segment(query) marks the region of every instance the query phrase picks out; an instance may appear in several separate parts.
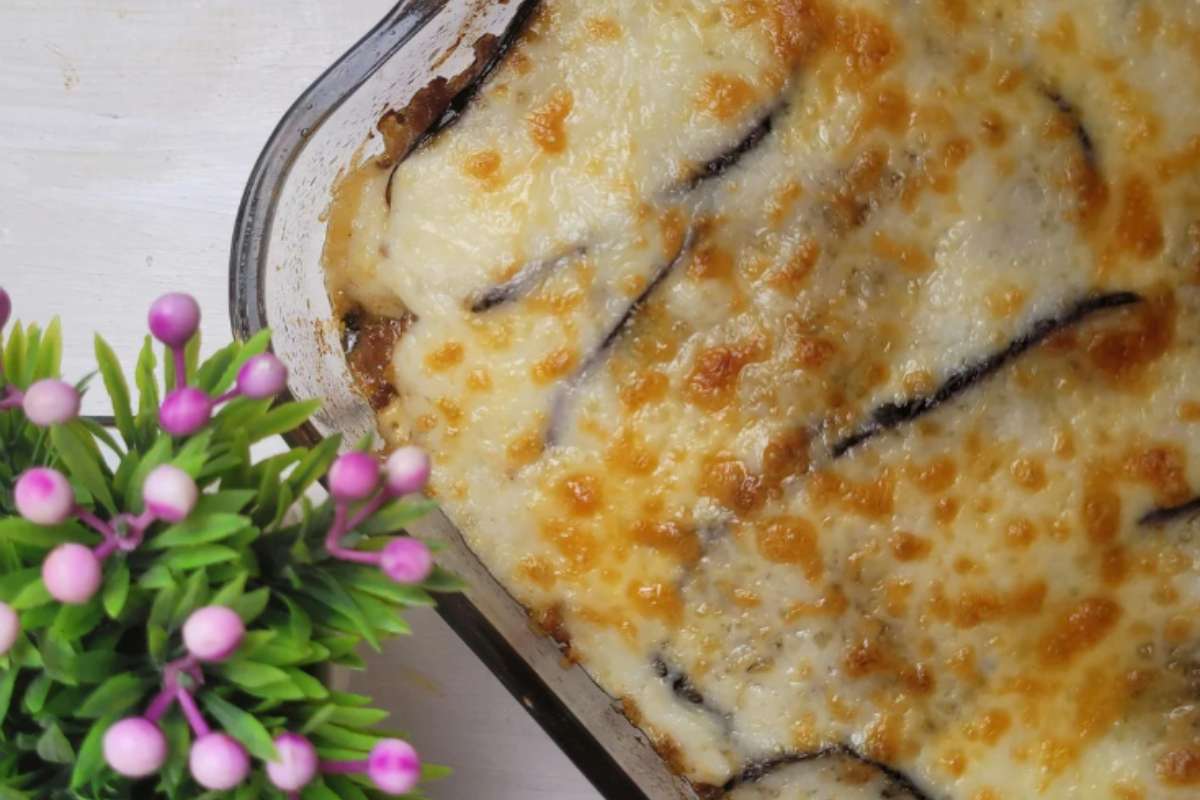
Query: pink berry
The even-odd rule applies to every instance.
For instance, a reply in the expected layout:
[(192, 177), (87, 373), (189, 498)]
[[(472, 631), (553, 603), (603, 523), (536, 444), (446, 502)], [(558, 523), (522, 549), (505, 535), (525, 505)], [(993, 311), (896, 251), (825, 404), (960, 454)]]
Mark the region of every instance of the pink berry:
[(21, 629), (19, 617), (12, 607), (0, 601), (0, 656), (7, 654), (15, 644)]
[(244, 396), (255, 399), (264, 399), (277, 395), (285, 389), (288, 372), (282, 362), (274, 354), (264, 353), (251, 358), (240, 369), (237, 376), (237, 389)]
[(172, 391), (166, 396), (159, 410), (159, 422), (164, 431), (173, 436), (190, 436), (205, 426), (211, 417), (212, 409), (212, 400), (205, 392), (193, 387), (184, 387)]
[(420, 583), (430, 576), (434, 566), (432, 554), (428, 546), (422, 540), (409, 537), (397, 537), (389, 542), (381, 552), (380, 567), (393, 581), (404, 584), (413, 584)]
[(53, 549), (48, 555), (42, 565), (42, 576), (45, 587), (53, 598), (64, 604), (82, 604), (88, 602), (98, 590), (102, 581), (102, 568), (100, 560), (88, 547), (75, 543), (64, 543)]
[(164, 735), (155, 723), (143, 717), (130, 717), (116, 722), (105, 733), (103, 740), (103, 750), (106, 761), (113, 770), (126, 777), (139, 778), (153, 774), (161, 768), (168, 755), (168, 745)]
[(0, 330), (4, 327), (11, 316), (12, 304), (9, 294), (2, 288), (0, 288)]
[(205, 662), (218, 662), (226, 659), (235, 652), (240, 645), (245, 632), (244, 625), (237, 613), (225, 606), (207, 606), (194, 611), (185, 622), (182, 631), (184, 643), (189, 653), (199, 660)]
[(330, 491), (337, 500), (348, 502), (363, 500), (370, 496), (378, 484), (380, 472), (379, 462), (373, 457), (363, 452), (354, 451), (340, 455), (329, 470), (329, 483)]
[(388, 739), (379, 742), (374, 746), (368, 758), (367, 773), (378, 789), (387, 793), (397, 795), (407, 793), (417, 786), (420, 776), (420, 759), (414, 748), (406, 742), (395, 739)]
[(143, 486), (143, 496), (146, 508), (157, 518), (170, 523), (182, 522), (194, 509), (198, 499), (198, 489), (193, 479), (181, 469), (172, 465), (165, 464), (157, 467), (148, 475)]
[(247, 752), (241, 744), (225, 733), (213, 732), (200, 737), (192, 744), (189, 756), (189, 767), (192, 775), (198, 784), (207, 789), (220, 791), (232, 789), (244, 781), (250, 770), (250, 762)]
[(35, 467), (22, 474), (15, 485), (14, 497), (17, 508), (21, 515), (30, 521), (40, 525), (58, 525), (69, 519), (75, 509), (75, 500), (74, 493), (67, 479), (58, 470), (42, 467)]
[(266, 772), (273, 785), (286, 792), (297, 792), (309, 784), (315, 776), (318, 768), (318, 758), (315, 748), (305, 737), (290, 733), (283, 733), (273, 741), (279, 760), (266, 762)]
[(161, 342), (171, 347), (179, 347), (185, 345), (198, 330), (200, 319), (200, 308), (195, 299), (189, 295), (181, 293), (169, 293), (158, 298), (151, 306), (148, 316), (148, 323), (152, 335)]
[(22, 406), (26, 417), (34, 424), (41, 427), (68, 422), (76, 418), (80, 408), (80, 396), (73, 386), (63, 381), (55, 379), (46, 379), (35, 382), (27, 389), (23, 399)]
[(396, 495), (404, 495), (421, 491), (429, 480), (431, 467), (429, 457), (423, 450), (414, 446), (407, 446), (398, 449), (389, 456), (385, 464), (386, 484), (389, 491)]

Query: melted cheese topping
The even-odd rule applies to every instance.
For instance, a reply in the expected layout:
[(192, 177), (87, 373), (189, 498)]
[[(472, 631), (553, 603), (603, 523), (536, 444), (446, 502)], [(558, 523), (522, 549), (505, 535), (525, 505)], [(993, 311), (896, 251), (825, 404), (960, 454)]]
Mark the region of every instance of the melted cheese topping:
[(1200, 568), (1194, 528), (1176, 509), (1200, 492), (1200, 4), (1159, 0), (688, 0), (549, 0), (461, 119), (390, 171), (369, 165), (344, 186), (327, 248), (331, 289), (342, 303), (403, 320), (382, 351), (391, 368), (380, 427), (391, 442), (418, 441), (435, 454), (434, 492), (485, 564), (624, 706), (678, 769), (709, 795), (743, 799), (927, 795), (958, 800), (1194, 797), (1200, 786)]

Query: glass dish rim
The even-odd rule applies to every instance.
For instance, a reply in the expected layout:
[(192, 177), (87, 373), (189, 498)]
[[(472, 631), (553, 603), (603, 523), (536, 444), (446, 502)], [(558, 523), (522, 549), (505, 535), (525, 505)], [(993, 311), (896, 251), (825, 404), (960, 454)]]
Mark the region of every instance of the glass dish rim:
[[(228, 282), (229, 312), (233, 336), (244, 341), (267, 326), (267, 302), (264, 280), (268, 242), (282, 188), (309, 135), (385, 62), (394, 55), (446, 5), (447, 0), (399, 0), (383, 18), (305, 89), (282, 116), (263, 147), (249, 175), (235, 220), (231, 243)], [(607, 800), (648, 800), (644, 792), (593, 734), (464, 594), (439, 595), (436, 610), (460, 638)], [(284, 437), (291, 446), (312, 446), (323, 438), (309, 423)]]

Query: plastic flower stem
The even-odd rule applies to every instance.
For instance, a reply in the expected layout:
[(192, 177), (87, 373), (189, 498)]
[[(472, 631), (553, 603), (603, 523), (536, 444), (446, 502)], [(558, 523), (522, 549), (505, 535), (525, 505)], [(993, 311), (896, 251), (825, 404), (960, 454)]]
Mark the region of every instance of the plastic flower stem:
[(119, 546), (116, 537), (111, 537), (106, 539), (101, 543), (93, 548), (93, 553), (98, 560), (103, 561), (115, 552)]
[(368, 766), (368, 760), (357, 760), (353, 761), (320, 761), (320, 771), (327, 774), (339, 774), (366, 773)]
[(179, 345), (170, 347), (172, 353), (175, 370), (175, 388), (181, 388), (187, 385), (186, 364), (186, 356), (185, 345)]
[(379, 564), (379, 553), (363, 552), (343, 547), (340, 541), (352, 527), (347, 525), (348, 505), (340, 502), (335, 505), (335, 516), (325, 541), (325, 549), (332, 555), (343, 560), (366, 564)]
[(213, 399), (213, 406), (218, 405), (238, 397), (241, 394), (236, 386), (223, 394)]
[(110, 524), (100, 519), (87, 509), (82, 507), (77, 507), (74, 513), (79, 519), (91, 527), (103, 536), (106, 542), (117, 538)]
[(346, 525), (344, 533), (354, 530), (378, 511), (381, 506), (390, 499), (390, 495), (386, 489), (380, 489), (378, 493), (364, 504), (354, 516), (349, 521)]
[(197, 737), (205, 736), (210, 733), (210, 729), (189, 691), (179, 686), (176, 690), (176, 698), (184, 715), (193, 731)]
[(168, 687), (159, 692), (145, 712), (144, 717), (152, 722), (156, 722), (170, 709), (176, 698), (177, 687)]

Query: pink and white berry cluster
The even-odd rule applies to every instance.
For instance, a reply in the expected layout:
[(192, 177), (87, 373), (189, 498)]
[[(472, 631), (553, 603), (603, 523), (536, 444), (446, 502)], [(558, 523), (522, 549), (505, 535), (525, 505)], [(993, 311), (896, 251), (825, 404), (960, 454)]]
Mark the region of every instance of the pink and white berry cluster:
[[(376, 565), (391, 579), (401, 584), (417, 584), (428, 578), (435, 566), (429, 546), (419, 539), (405, 536), (393, 538), (381, 551), (367, 552), (347, 548), (341, 543), (344, 537), (368, 519), (389, 500), (420, 491), (427, 483), (430, 473), (429, 457), (421, 450), (411, 446), (398, 449), (387, 458), (382, 467), (376, 458), (364, 452), (350, 452), (342, 455), (333, 464), (328, 475), (329, 490), (335, 501), (335, 517), (325, 541), (326, 551), (340, 559), (358, 563)], [(354, 503), (362, 503), (356, 512), (350, 514)]]
[[(246, 633), (241, 619), (233, 610), (223, 606), (207, 606), (192, 613), (183, 626), (182, 637), (188, 655), (166, 666), (162, 689), (143, 715), (126, 718), (113, 724), (104, 734), (103, 751), (107, 764), (119, 774), (133, 779), (148, 777), (161, 769), (169, 754), (168, 744), (158, 722), (176, 703), (195, 736), (188, 755), (189, 770), (196, 783), (207, 790), (226, 791), (242, 784), (252, 770), (248, 751), (239, 741), (223, 732), (212, 730), (197, 705), (192, 691), (179, 679), (186, 674), (191, 685), (201, 687), (205, 681), (201, 665), (224, 661), (236, 652)], [(264, 765), (271, 784), (286, 792), (297, 793), (311, 783), (320, 772), (331, 774), (365, 772), (382, 792), (401, 795), (415, 788), (420, 778), (420, 759), (411, 745), (399, 740), (380, 740), (365, 761), (321, 761), (314, 746), (304, 736), (285, 732), (274, 739), (276, 758)]]
[(276, 396), (286, 388), (287, 369), (277, 357), (269, 353), (260, 354), (249, 359), (238, 372), (235, 388), (215, 398), (198, 388), (187, 385), (185, 353), (186, 346), (198, 330), (201, 316), (199, 305), (192, 296), (181, 293), (171, 293), (161, 297), (152, 304), (148, 316), (149, 328), (153, 336), (171, 349), (176, 373), (175, 388), (166, 395), (159, 409), (159, 422), (164, 431), (173, 436), (190, 436), (207, 425), (217, 405), (239, 396), (255, 399), (264, 399)]
[[(60, 380), (51, 378), (43, 379), (32, 384), (23, 392), (6, 381), (2, 355), (0, 351), (0, 411), (21, 408), (29, 421), (40, 428), (68, 422), (78, 417), (81, 399), (79, 393), (73, 386)], [(12, 302), (7, 292), (0, 287), (0, 331), (4, 328), (11, 314)]]

